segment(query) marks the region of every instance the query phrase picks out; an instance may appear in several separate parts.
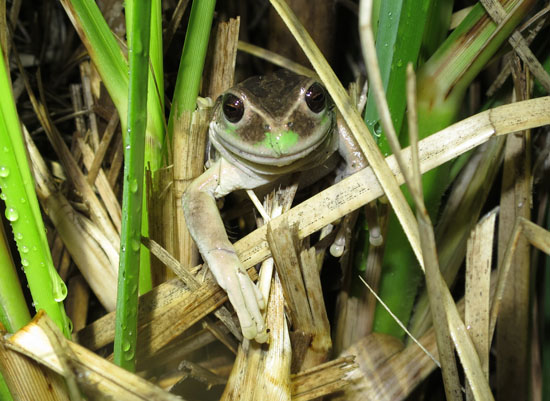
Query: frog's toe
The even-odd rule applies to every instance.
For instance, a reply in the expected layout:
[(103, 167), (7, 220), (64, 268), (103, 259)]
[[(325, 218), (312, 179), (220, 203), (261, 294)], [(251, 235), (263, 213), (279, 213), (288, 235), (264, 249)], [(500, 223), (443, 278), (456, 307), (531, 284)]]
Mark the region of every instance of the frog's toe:
[(264, 343), (268, 341), (269, 335), (267, 331), (264, 326), (263, 330), (258, 332), (255, 338), (256, 342), (260, 343)]
[(253, 285), (253, 287), (255, 295), (256, 300), (260, 310), (264, 310), (266, 306), (264, 298), (259, 289), (256, 285)]
[(256, 326), (257, 325), (253, 324), (252, 325), (245, 327), (241, 325), (241, 329), (242, 331), (243, 337), (250, 340), (255, 339), (257, 335), (257, 331)]

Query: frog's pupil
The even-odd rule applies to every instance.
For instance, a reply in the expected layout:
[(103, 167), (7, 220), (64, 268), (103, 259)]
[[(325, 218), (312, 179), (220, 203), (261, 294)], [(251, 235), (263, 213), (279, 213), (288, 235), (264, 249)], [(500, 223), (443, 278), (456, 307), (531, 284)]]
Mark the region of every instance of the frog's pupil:
[(244, 104), (242, 100), (236, 96), (232, 94), (227, 94), (223, 99), (222, 104), (222, 108), (224, 115), (228, 121), (232, 123), (236, 123), (240, 121), (243, 116), (244, 112)]
[(326, 104), (325, 95), (325, 91), (323, 87), (318, 83), (313, 83), (308, 89), (305, 94), (305, 99), (306, 103), (311, 111), (318, 113), (324, 110)]

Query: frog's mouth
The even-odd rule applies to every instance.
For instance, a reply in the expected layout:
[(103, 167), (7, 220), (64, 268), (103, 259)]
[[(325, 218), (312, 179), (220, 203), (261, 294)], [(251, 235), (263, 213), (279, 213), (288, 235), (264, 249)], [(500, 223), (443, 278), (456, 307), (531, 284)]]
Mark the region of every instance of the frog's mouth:
[(257, 173), (270, 174), (279, 174), (294, 171), (299, 171), (320, 164), (330, 157), (337, 148), (337, 136), (332, 129), (328, 129), (324, 135), (319, 136), (316, 142), (305, 141), (299, 145), (299, 135), (291, 130), (278, 133), (266, 133), (264, 141), (251, 145), (245, 145), (240, 141), (232, 141), (232, 137), (219, 132), (216, 124), (212, 121), (209, 134), (210, 140), (218, 152), (229, 161), (239, 166), (245, 167)]

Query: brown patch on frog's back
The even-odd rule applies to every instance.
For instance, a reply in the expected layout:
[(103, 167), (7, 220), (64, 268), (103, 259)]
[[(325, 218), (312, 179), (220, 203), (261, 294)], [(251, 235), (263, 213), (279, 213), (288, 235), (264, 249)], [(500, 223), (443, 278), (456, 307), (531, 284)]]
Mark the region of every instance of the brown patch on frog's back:
[(269, 112), (274, 118), (282, 117), (287, 111), (289, 107), (288, 99), (297, 98), (297, 94), (310, 79), (300, 75), (295, 74), (287, 70), (279, 70), (270, 75), (251, 77), (238, 85), (239, 89), (248, 92), (248, 96), (262, 100), (256, 104), (263, 104), (263, 109)]

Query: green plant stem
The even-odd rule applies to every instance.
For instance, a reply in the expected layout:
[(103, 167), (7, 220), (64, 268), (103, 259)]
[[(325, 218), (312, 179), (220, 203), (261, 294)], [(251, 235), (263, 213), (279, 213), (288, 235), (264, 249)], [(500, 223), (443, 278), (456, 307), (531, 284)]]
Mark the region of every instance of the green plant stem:
[[(148, 105), (148, 109), (153, 107), (158, 111), (154, 114), (164, 115), (164, 94), (163, 59), (162, 22), (162, 8), (161, 0), (152, 0), (151, 13), (150, 58), (151, 69), (149, 77), (149, 92), (159, 94), (154, 98), (157, 103), (153, 106)], [(139, 287), (140, 294), (146, 293), (152, 289), (151, 263), (149, 250), (145, 246), (141, 245)], [(155, 147), (150, 147), (146, 142), (145, 156), (145, 160), (153, 160), (160, 159), (165, 151), (164, 141), (162, 149), (158, 149)], [(147, 197), (143, 195), (142, 216), (142, 236), (149, 237), (149, 233), (148, 210), (146, 201)], [(164, 126), (156, 128), (164, 134)], [(155, 170), (161, 167), (161, 162), (155, 166)], [(159, 123), (164, 120), (158, 119)], [(147, 168), (152, 168), (152, 166), (146, 167)]]
[(183, 111), (194, 111), (196, 106), (197, 97), (199, 92), (200, 82), (204, 65), (215, 5), (215, 0), (203, 0), (199, 1), (195, 0), (192, 5), (182, 54), (179, 68), (168, 126), (168, 131), (173, 133), (173, 127), (174, 119), (179, 117)]
[[(10, 222), (36, 310), (43, 309), (61, 329), (66, 337), (70, 337), (70, 323), (65, 313), (62, 301), (66, 297), (67, 289), (54, 267), (49, 248), (34, 186), (34, 182), (29, 167), (22, 134), (14, 101), (9, 77), (4, 60), (3, 53), (0, 48), (0, 91), (3, 100), (0, 105), (0, 187), (6, 207), (6, 217)], [(20, 321), (25, 320), (25, 315), (16, 319)]]
[(132, 26), (129, 42), (129, 63), (128, 128), (125, 132), (125, 154), (121, 241), (114, 348), (114, 363), (130, 371), (135, 371), (135, 354), (137, 338), (137, 313), (141, 232), (143, 185), (145, 134), (147, 119), (147, 91), (149, 63), (150, 24), (142, 21), (151, 22), (151, 2), (138, 0), (134, 0), (132, 16), (126, 24)]
[(26, 304), (9, 248), (3, 225), (0, 224), (0, 321), (6, 328), (8, 332), (14, 333), (30, 321), (31, 317)]

